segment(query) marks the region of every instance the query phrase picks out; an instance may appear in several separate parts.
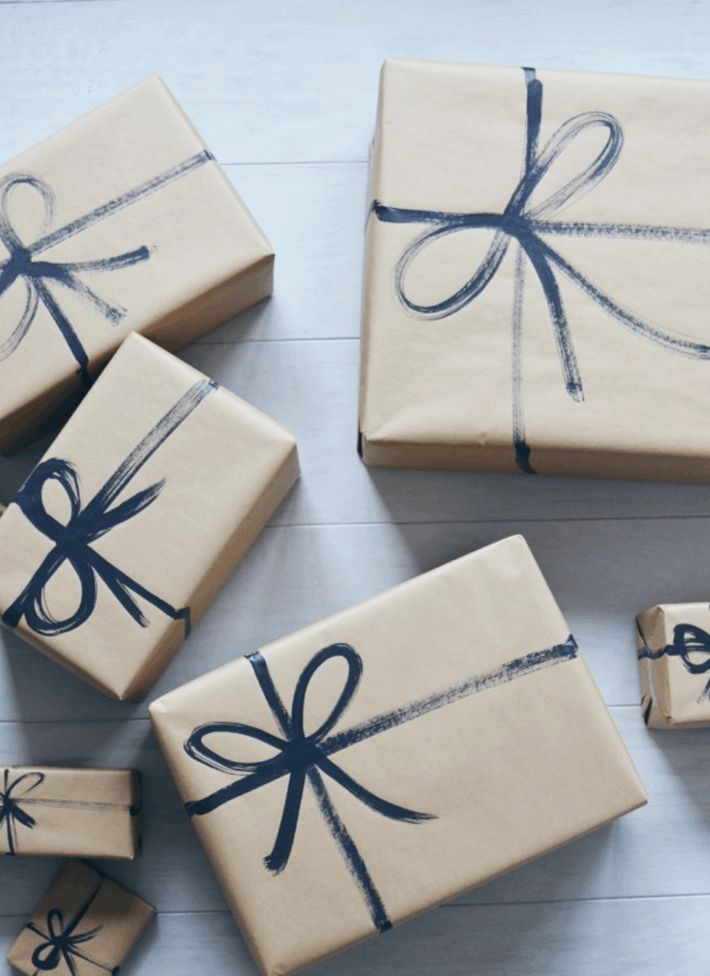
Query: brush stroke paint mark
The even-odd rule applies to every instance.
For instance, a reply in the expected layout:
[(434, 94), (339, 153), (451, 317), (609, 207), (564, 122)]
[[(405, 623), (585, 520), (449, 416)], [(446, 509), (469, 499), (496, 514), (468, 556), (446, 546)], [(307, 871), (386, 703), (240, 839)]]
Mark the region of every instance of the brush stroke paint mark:
[[(206, 379), (195, 383), (145, 436), (86, 505), (82, 505), (79, 474), (70, 462), (57, 458), (48, 459), (37, 466), (13, 500), (33, 526), (54, 544), (22, 592), (2, 615), (2, 622), (14, 630), (24, 618), (28, 627), (36, 633), (50, 637), (66, 633), (83, 625), (93, 615), (98, 595), (98, 579), (102, 581), (131, 618), (142, 627), (150, 625), (134, 598), (141, 598), (172, 619), (183, 621), (186, 637), (190, 630), (190, 607), (176, 608), (111, 563), (94, 548), (93, 544), (112, 530), (136, 516), (154, 503), (165, 485), (165, 480), (158, 481), (123, 501), (117, 501), (118, 497), (144, 465), (218, 385)], [(71, 567), (80, 585), (80, 595), (76, 611), (58, 620), (50, 610), (45, 591), (51, 580), (65, 564)], [(42, 490), (50, 482), (54, 482), (65, 492), (71, 513), (66, 523), (58, 521), (46, 509)]]
[[(457, 313), (474, 302), (493, 281), (512, 243), (516, 245), (512, 326), (512, 368), (513, 444), (517, 467), (525, 473), (535, 473), (530, 460), (530, 448), (526, 441), (523, 408), (521, 363), (524, 256), (536, 274), (545, 297), (566, 393), (577, 403), (585, 399), (581, 375), (558, 280), (559, 273), (570, 279), (596, 304), (631, 332), (674, 352), (701, 360), (710, 359), (710, 346), (661, 330), (645, 322), (610, 298), (544, 240), (544, 236), (621, 238), (710, 245), (710, 229), (623, 223), (564, 222), (549, 218), (600, 183), (616, 165), (624, 142), (620, 121), (606, 112), (590, 111), (571, 117), (556, 130), (541, 150), (538, 146), (544, 89), (533, 68), (523, 68), (526, 96), (526, 122), (523, 173), (503, 212), (458, 213), (390, 207), (374, 199), (371, 211), (379, 221), (396, 224), (421, 224), (430, 226), (407, 246), (393, 270), (396, 297), (407, 313), (420, 320), (437, 321)], [(449, 296), (431, 305), (416, 303), (407, 294), (405, 278), (414, 260), (435, 241), (463, 230), (491, 231), (494, 236), (481, 263), (463, 286)], [(606, 134), (605, 143), (591, 163), (540, 203), (533, 205), (531, 199), (537, 187), (565, 150), (584, 133), (597, 129)]]
[[(293, 848), (306, 782), (310, 785), (324, 820), (366, 904), (374, 927), (381, 933), (393, 925), (358, 847), (334, 807), (325, 780), (332, 780), (373, 811), (395, 821), (418, 824), (437, 816), (407, 808), (375, 795), (329, 758), (345, 749), (473, 695), (577, 657), (578, 647), (571, 634), (564, 643), (522, 656), (488, 673), (476, 675), (434, 694), (380, 714), (345, 731), (330, 734), (354, 697), (363, 673), (362, 659), (350, 644), (333, 644), (317, 652), (299, 675), (290, 714), (273, 681), (266, 660), (258, 652), (247, 657), (263, 695), (280, 730), (280, 736), (251, 725), (233, 721), (211, 722), (195, 728), (183, 745), (188, 757), (223, 773), (244, 775), (202, 799), (185, 803), (189, 816), (201, 816), (283, 777), (288, 777), (285, 801), (273, 848), (264, 859), (265, 868), (276, 874), (285, 869)], [(344, 687), (325, 721), (313, 732), (306, 735), (304, 722), (307, 687), (320, 668), (334, 657), (344, 660), (348, 668)], [(229, 759), (208, 745), (206, 739), (215, 734), (233, 734), (260, 741), (275, 750), (275, 756), (266, 760), (247, 762)]]
[(74, 915), (65, 923), (63, 910), (57, 907), (50, 909), (46, 916), (45, 929), (31, 921), (25, 927), (43, 940), (32, 952), (31, 962), (35, 969), (33, 976), (37, 976), (41, 973), (55, 971), (62, 962), (72, 976), (79, 976), (78, 959), (102, 971), (116, 976), (119, 971), (119, 966), (112, 967), (102, 964), (85, 953), (82, 947), (95, 938), (102, 926), (100, 925), (82, 932), (78, 930), (95, 901), (106, 879), (102, 876), (90, 895)]
[(18, 848), (18, 838), (17, 829), (18, 825), (31, 830), (36, 826), (36, 820), (23, 807), (26, 797), (43, 782), (45, 778), (44, 774), (37, 772), (30, 772), (23, 774), (11, 781), (10, 779), (11, 769), (5, 769), (3, 773), (3, 784), (0, 793), (0, 829), (4, 824), (6, 835), (6, 855), (16, 855)]
[[(637, 653), (638, 659), (654, 661), (666, 656), (679, 658), (688, 672), (694, 675), (710, 673), (710, 635), (702, 628), (686, 623), (680, 623), (673, 628), (673, 643), (656, 650), (647, 647), (644, 638), (644, 645)], [(710, 677), (697, 701), (710, 700)]]
[[(0, 180), (0, 241), (7, 253), (7, 258), (0, 263), (0, 297), (17, 282), (24, 283), (26, 295), (24, 308), (8, 338), (0, 344), (0, 361), (9, 359), (30, 330), (40, 305), (44, 307), (58, 328), (77, 364), (80, 377), (85, 387), (90, 384), (88, 356), (72, 324), (62, 310), (50, 286), (60, 286), (72, 292), (113, 325), (118, 325), (126, 314), (126, 308), (106, 302), (81, 279), (82, 274), (89, 272), (110, 272), (146, 261), (150, 258), (151, 249), (144, 245), (118, 255), (86, 261), (60, 262), (40, 258), (51, 248), (182, 178), (214, 158), (208, 151), (204, 150), (71, 222), (49, 233), (44, 233), (52, 221), (56, 200), (53, 192), (46, 182), (31, 174), (13, 173)], [(42, 235), (31, 244), (24, 243), (15, 229), (10, 218), (10, 199), (20, 187), (25, 187), (38, 196), (43, 210)]]

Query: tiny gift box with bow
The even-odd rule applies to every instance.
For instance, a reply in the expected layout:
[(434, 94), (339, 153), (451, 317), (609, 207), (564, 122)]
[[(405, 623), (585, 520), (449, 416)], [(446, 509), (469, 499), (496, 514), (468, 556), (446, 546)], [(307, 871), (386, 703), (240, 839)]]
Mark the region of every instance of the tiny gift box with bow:
[(710, 443), (704, 431), (710, 403), (710, 198), (710, 83), (435, 62), (391, 61), (382, 68), (378, 119), (371, 158), (364, 297), (360, 427), (360, 450), (367, 464), (650, 479), (710, 480)]
[(636, 620), (638, 662), (641, 688), (641, 706), (645, 722), (650, 728), (664, 729), (710, 724), (710, 603), (658, 605), (640, 614)]
[(201, 677), (151, 704), (151, 719), (189, 814), (259, 965), (268, 976), (283, 976), (454, 896), (645, 803), (643, 788), (566, 624), (523, 538), (515, 537), (456, 560)]
[(20, 856), (94, 857), (131, 860), (136, 857), (140, 849), (141, 807), (141, 779), (139, 771), (128, 769), (113, 769), (28, 766), (0, 768), (0, 854)]
[(12, 449), (66, 410), (131, 331), (142, 332), (167, 348), (176, 349), (271, 294), (273, 255), (271, 246), (173, 96), (159, 78), (151, 77), (0, 168), (0, 450)]
[(22, 930), (7, 955), (9, 964), (25, 976), (40, 976), (45, 973), (52, 973), (56, 976), (98, 976), (102, 973), (117, 974), (125, 959), (154, 916), (156, 910), (140, 897), (109, 878), (91, 864), (83, 861), (68, 861), (64, 865), (31, 919)]
[(0, 611), (3, 623), (54, 659), (117, 699), (135, 699), (145, 694), (248, 549), (299, 475), (295, 439), (285, 428), (147, 339), (133, 334), (124, 343), (0, 519)]

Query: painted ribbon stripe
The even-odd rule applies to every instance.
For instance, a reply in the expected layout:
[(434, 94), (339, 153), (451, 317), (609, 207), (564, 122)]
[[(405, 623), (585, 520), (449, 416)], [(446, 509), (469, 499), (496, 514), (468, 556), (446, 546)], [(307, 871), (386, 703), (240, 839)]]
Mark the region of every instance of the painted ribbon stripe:
[(79, 368), (79, 373), (85, 385), (89, 385), (88, 356), (73, 326), (54, 297), (49, 284), (60, 285), (73, 292), (112, 324), (117, 325), (127, 312), (124, 308), (108, 303), (82, 281), (81, 274), (88, 272), (110, 272), (148, 260), (152, 250), (145, 245), (112, 257), (76, 262), (59, 262), (39, 258), (46, 251), (116, 213), (127, 208), (185, 176), (214, 158), (206, 149), (63, 226), (43, 235), (31, 244), (24, 244), (13, 225), (10, 216), (10, 199), (19, 187), (28, 187), (39, 197), (43, 210), (43, 230), (51, 223), (55, 205), (55, 196), (48, 184), (33, 175), (13, 173), (0, 180), (0, 241), (9, 255), (0, 265), (0, 297), (17, 281), (23, 281), (26, 291), (25, 306), (11, 334), (0, 346), (0, 362), (12, 355), (27, 334), (35, 319), (40, 303), (44, 306), (59, 329)]
[[(536, 274), (545, 297), (566, 391), (575, 402), (584, 400), (582, 380), (558, 280), (559, 271), (577, 285), (591, 300), (630, 331), (675, 352), (703, 360), (710, 358), (710, 346), (663, 331), (646, 323), (605, 294), (546, 241), (543, 236), (623, 238), (710, 245), (710, 229), (642, 224), (551, 221), (551, 216), (601, 182), (610, 173), (619, 158), (624, 141), (620, 121), (606, 112), (584, 112), (565, 121), (540, 150), (539, 141), (542, 112), (543, 86), (533, 68), (523, 68), (526, 93), (525, 147), (522, 174), (503, 212), (458, 213), (391, 207), (375, 200), (370, 208), (379, 221), (397, 224), (422, 224), (431, 226), (407, 246), (394, 268), (395, 293), (404, 310), (416, 318), (432, 321), (443, 319), (471, 305), (494, 279), (512, 243), (516, 247), (511, 341), (513, 438), (516, 464), (523, 473), (535, 474), (525, 433), (523, 402), (522, 340), (523, 324), (523, 292), (526, 257)], [(448, 235), (464, 230), (492, 231), (493, 238), (481, 263), (463, 286), (449, 296), (430, 305), (416, 303), (407, 295), (405, 278), (414, 260), (431, 244)], [(606, 132), (606, 142), (590, 165), (541, 202), (534, 205), (531, 199), (540, 182), (568, 146), (589, 129), (601, 129)]]
[[(317, 652), (298, 677), (290, 714), (276, 688), (265, 660), (258, 652), (247, 657), (281, 734), (276, 735), (257, 727), (237, 722), (212, 722), (196, 727), (183, 745), (188, 757), (222, 772), (243, 776), (202, 799), (185, 803), (189, 816), (203, 816), (234, 800), (283, 777), (288, 777), (285, 801), (274, 845), (263, 861), (267, 869), (277, 874), (286, 867), (293, 847), (306, 781), (311, 785), (324, 820), (366, 904), (375, 929), (381, 932), (390, 928), (392, 924), (363, 857), (332, 802), (324, 777), (334, 781), (375, 812), (393, 820), (417, 824), (436, 817), (432, 814), (418, 812), (375, 795), (329, 758), (349, 747), (473, 695), (540, 670), (576, 658), (579, 649), (571, 634), (565, 643), (519, 657), (492, 671), (471, 677), (434, 694), (383, 713), (343, 731), (330, 734), (353, 699), (363, 671), (362, 659), (350, 644), (333, 644)], [(344, 687), (327, 718), (313, 733), (306, 734), (304, 725), (306, 694), (311, 681), (321, 667), (332, 658), (343, 658), (348, 668)], [(236, 734), (262, 742), (277, 751), (271, 759), (249, 762), (228, 759), (204, 741), (213, 734)]]
[(55, 971), (63, 961), (71, 976), (77, 976), (78, 972), (77, 959), (87, 962), (96, 968), (115, 976), (119, 971), (119, 966), (113, 967), (104, 965), (83, 952), (80, 946), (93, 940), (101, 929), (100, 925), (83, 932), (76, 932), (98, 896), (104, 881), (102, 877), (88, 898), (73, 917), (65, 925), (63, 909), (53, 908), (46, 915), (46, 932), (33, 922), (28, 923), (26, 927), (43, 940), (33, 951), (31, 961), (35, 969), (33, 976), (39, 976), (40, 972)]
[[(79, 474), (70, 462), (57, 458), (52, 458), (42, 462), (35, 468), (13, 501), (36, 529), (52, 541), (54, 545), (22, 592), (2, 615), (2, 621), (11, 628), (17, 627), (23, 617), (31, 631), (47, 636), (54, 636), (73, 630), (87, 621), (95, 609), (97, 598), (97, 580), (101, 579), (132, 619), (144, 628), (149, 623), (133, 597), (140, 597), (174, 620), (183, 620), (186, 636), (190, 629), (190, 607), (176, 608), (115, 566), (91, 545), (116, 527), (139, 514), (156, 500), (165, 485), (165, 480), (159, 481), (119, 503), (117, 498), (148, 460), (218, 385), (206, 379), (195, 383), (135, 447), (101, 488), (84, 507), (81, 502)], [(76, 611), (61, 619), (54, 618), (49, 608), (44, 589), (65, 563), (72, 567), (82, 590)], [(46, 510), (42, 489), (50, 482), (56, 482), (67, 495), (71, 515), (66, 523), (61, 523)]]
[(43, 782), (45, 778), (44, 774), (37, 772), (30, 772), (21, 775), (14, 780), (10, 782), (10, 769), (5, 769), (3, 773), (3, 786), (0, 795), (0, 829), (4, 824), (6, 836), (7, 855), (16, 855), (18, 842), (16, 826), (20, 825), (28, 829), (34, 829), (36, 821), (23, 807), (22, 803), (26, 801), (26, 797)]
[[(638, 628), (644, 644), (637, 653), (638, 660), (646, 659), (650, 661), (658, 660), (664, 656), (679, 658), (688, 672), (694, 675), (707, 674), (710, 670), (710, 634), (700, 627), (685, 623), (681, 623), (673, 627), (673, 643), (655, 650), (647, 646), (642, 631)], [(710, 677), (707, 682), (698, 700), (710, 699)], [(647, 723), (650, 714), (650, 703), (645, 718)]]

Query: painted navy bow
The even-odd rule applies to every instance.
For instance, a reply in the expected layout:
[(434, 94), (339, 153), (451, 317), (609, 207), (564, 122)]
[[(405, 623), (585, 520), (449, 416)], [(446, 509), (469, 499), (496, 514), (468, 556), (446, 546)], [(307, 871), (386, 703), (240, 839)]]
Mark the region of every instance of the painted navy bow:
[[(688, 672), (694, 675), (707, 674), (710, 670), (710, 634), (700, 627), (685, 623), (680, 623), (673, 628), (673, 643), (657, 650), (653, 650), (645, 645), (638, 651), (638, 659), (656, 660), (664, 656), (679, 657)], [(710, 699), (710, 678), (709, 678), (699, 700), (705, 698)]]
[(72, 976), (78, 976), (77, 960), (82, 960), (101, 970), (115, 976), (119, 971), (119, 967), (108, 967), (85, 954), (80, 947), (94, 939), (102, 926), (98, 926), (82, 932), (77, 931), (94, 902), (103, 884), (103, 877), (89, 897), (74, 916), (65, 924), (63, 910), (55, 907), (49, 911), (46, 918), (46, 932), (33, 922), (28, 923), (27, 928), (43, 940), (33, 951), (31, 960), (35, 970), (34, 976), (38, 976), (39, 972), (49, 972), (57, 969), (62, 961)]
[[(258, 652), (247, 657), (281, 735), (239, 722), (211, 722), (195, 728), (183, 746), (193, 760), (225, 773), (244, 775), (201, 800), (185, 803), (189, 816), (206, 815), (231, 801), (287, 776), (286, 796), (275, 843), (263, 862), (270, 871), (279, 872), (286, 867), (293, 847), (306, 783), (310, 785), (328, 829), (365, 901), (374, 926), (380, 932), (392, 927), (387, 911), (360, 852), (333, 804), (324, 779), (332, 780), (376, 813), (394, 820), (416, 824), (436, 816), (419, 812), (377, 796), (344, 771), (331, 757), (341, 751), (419, 717), (494, 686), (576, 657), (578, 648), (571, 634), (565, 643), (520, 657), (493, 671), (473, 677), (430, 696), (378, 715), (345, 731), (332, 732), (355, 695), (363, 670), (362, 659), (349, 644), (333, 644), (317, 652), (299, 675), (290, 713), (273, 682), (266, 660)], [(348, 667), (344, 687), (327, 717), (313, 733), (305, 732), (306, 697), (311, 680), (328, 661), (340, 658)], [(232, 760), (208, 745), (206, 739), (216, 734), (237, 735), (256, 740), (276, 750), (272, 758), (250, 762)]]
[[(7, 253), (5, 260), (0, 262), (0, 297), (17, 282), (24, 283), (26, 295), (24, 308), (10, 335), (0, 346), (0, 361), (7, 359), (17, 349), (32, 325), (41, 302), (59, 329), (78, 365), (83, 383), (89, 385), (88, 356), (74, 328), (56, 300), (51, 286), (60, 286), (72, 292), (114, 325), (120, 322), (126, 310), (101, 298), (82, 279), (81, 275), (88, 272), (110, 272), (145, 261), (150, 257), (150, 248), (144, 246), (110, 257), (93, 260), (68, 262), (45, 259), (43, 255), (56, 245), (177, 180), (213, 158), (209, 152), (205, 150), (62, 227), (47, 233), (54, 211), (55, 195), (47, 183), (33, 175), (13, 173), (0, 180), (0, 242)], [(41, 237), (31, 243), (24, 243), (12, 223), (10, 212), (11, 197), (22, 187), (38, 196), (43, 212)]]
[(21, 805), (24, 798), (44, 781), (45, 775), (36, 771), (23, 774), (11, 781), (11, 770), (5, 769), (3, 775), (3, 786), (0, 792), (0, 828), (5, 824), (7, 855), (14, 855), (17, 851), (17, 824), (32, 830), (36, 825), (36, 820)]
[[(408, 313), (420, 319), (437, 320), (452, 315), (476, 300), (494, 279), (512, 243), (516, 245), (512, 325), (513, 438), (517, 468), (526, 473), (535, 473), (530, 463), (530, 448), (526, 441), (522, 399), (522, 317), (525, 258), (532, 265), (546, 300), (566, 390), (574, 401), (584, 400), (581, 376), (558, 281), (558, 272), (564, 274), (600, 307), (629, 330), (675, 352), (699, 359), (710, 359), (710, 346), (662, 331), (636, 317), (603, 292), (544, 240), (545, 236), (632, 238), (710, 244), (710, 230), (638, 224), (567, 222), (549, 219), (558, 211), (592, 189), (608, 175), (619, 158), (623, 142), (622, 126), (614, 116), (604, 112), (584, 112), (565, 121), (542, 148), (538, 148), (542, 111), (543, 86), (532, 68), (523, 68), (527, 93), (525, 151), (521, 178), (502, 212), (454, 213), (389, 207), (375, 200), (371, 209), (380, 221), (399, 224), (427, 224), (432, 226), (406, 247), (395, 268), (394, 279), (396, 296)], [(466, 230), (492, 231), (493, 238), (481, 263), (464, 285), (444, 299), (429, 305), (412, 300), (406, 290), (405, 278), (414, 260), (431, 244), (448, 235)], [(543, 178), (565, 150), (582, 133), (599, 128), (607, 135), (602, 149), (589, 165), (544, 200), (534, 205), (532, 198)]]
[[(54, 544), (20, 595), (3, 613), (2, 622), (15, 629), (24, 617), (29, 628), (40, 635), (55, 636), (73, 630), (88, 620), (96, 605), (98, 579), (102, 580), (130, 617), (143, 627), (149, 624), (134, 597), (143, 599), (171, 618), (183, 620), (186, 634), (190, 628), (190, 607), (176, 608), (146, 588), (99, 553), (93, 544), (119, 525), (128, 521), (153, 504), (164, 487), (165, 481), (156, 482), (121, 502), (116, 501), (120, 494), (149, 459), (217, 385), (208, 380), (202, 380), (195, 383), (139, 443), (89, 502), (82, 506), (78, 473), (69, 462), (55, 457), (40, 463), (13, 500), (33, 526)], [(66, 563), (71, 567), (81, 586), (77, 610), (58, 620), (50, 610), (45, 591), (52, 579)], [(47, 511), (42, 489), (50, 483), (56, 483), (64, 492), (69, 503), (69, 519), (63, 524)]]

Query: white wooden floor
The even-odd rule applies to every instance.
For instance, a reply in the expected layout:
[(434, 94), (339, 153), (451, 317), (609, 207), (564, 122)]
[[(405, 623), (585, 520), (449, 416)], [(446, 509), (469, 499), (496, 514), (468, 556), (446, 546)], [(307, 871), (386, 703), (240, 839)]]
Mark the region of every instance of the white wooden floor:
[[(632, 624), (635, 612), (661, 600), (707, 600), (710, 586), (710, 486), (679, 486), (365, 470), (355, 454), (360, 266), (367, 148), (374, 116), (378, 68), (384, 56), (430, 57), (696, 77), (710, 75), (710, 2), (698, 0), (336, 0), (0, 0), (0, 152), (11, 155), (151, 72), (159, 71), (178, 96), (277, 248), (276, 297), (184, 352), (185, 358), (292, 428), (299, 438), (304, 478), (158, 685), (157, 693), (349, 603), (514, 531), (526, 534), (577, 636), (650, 792), (650, 806), (625, 820), (317, 968), (319, 976), (412, 973), (451, 976), (706, 976), (710, 951), (710, 732), (648, 733), (639, 713)], [(147, 774), (145, 853), (137, 863), (113, 871), (155, 903), (161, 914), (125, 972), (139, 976), (193, 976), (194, 972), (252, 975), (256, 972), (187, 822), (146, 719), (146, 706), (110, 703), (6, 634), (0, 650), (0, 761), (137, 765)], [(6, 859), (0, 865), (0, 949), (5, 950), (56, 869), (55, 862)], [(0, 498), (11, 495), (41, 451), (38, 446), (0, 465)]]

